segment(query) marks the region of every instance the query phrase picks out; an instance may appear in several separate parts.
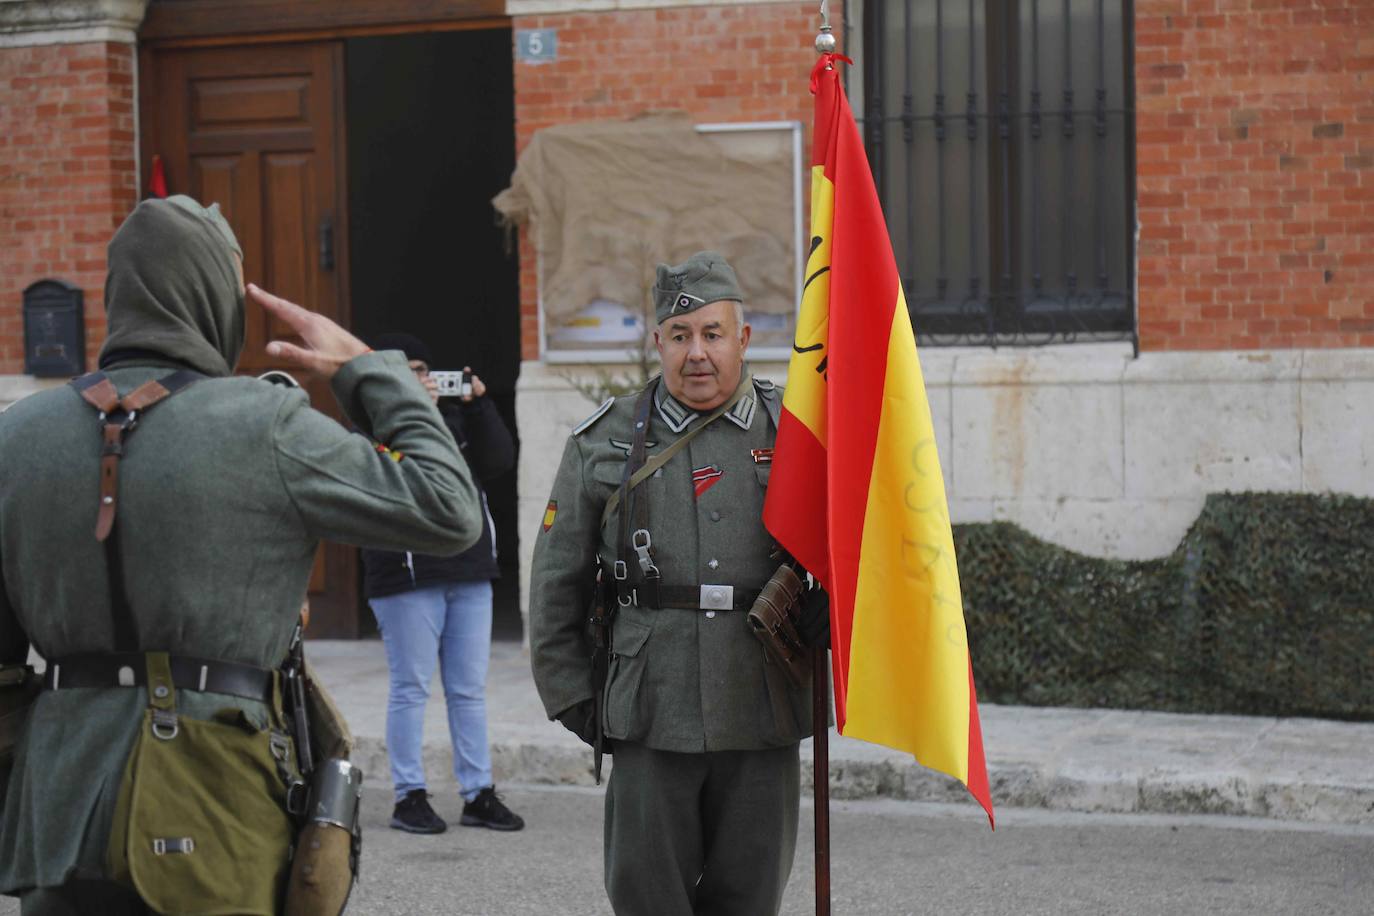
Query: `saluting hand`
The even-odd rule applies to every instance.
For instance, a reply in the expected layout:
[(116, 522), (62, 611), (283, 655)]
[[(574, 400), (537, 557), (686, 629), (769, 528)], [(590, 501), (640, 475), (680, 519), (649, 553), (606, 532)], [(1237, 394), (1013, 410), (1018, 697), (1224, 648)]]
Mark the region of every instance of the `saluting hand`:
[(305, 347), (275, 339), (266, 346), (267, 353), (296, 367), (316, 373), (325, 380), (330, 380), (340, 367), (354, 358), (370, 351), (364, 343), (330, 319), (265, 291), (250, 282), (247, 286), (247, 293), (271, 316), (280, 320), (301, 338)]

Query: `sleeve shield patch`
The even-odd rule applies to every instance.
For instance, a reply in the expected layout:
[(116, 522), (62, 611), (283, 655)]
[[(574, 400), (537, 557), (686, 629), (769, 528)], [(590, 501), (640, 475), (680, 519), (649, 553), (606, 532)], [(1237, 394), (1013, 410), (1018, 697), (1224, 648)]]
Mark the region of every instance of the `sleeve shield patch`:
[(542, 528), (543, 532), (548, 532), (553, 526), (557, 512), (557, 501), (552, 499), (548, 503), (543, 517)]

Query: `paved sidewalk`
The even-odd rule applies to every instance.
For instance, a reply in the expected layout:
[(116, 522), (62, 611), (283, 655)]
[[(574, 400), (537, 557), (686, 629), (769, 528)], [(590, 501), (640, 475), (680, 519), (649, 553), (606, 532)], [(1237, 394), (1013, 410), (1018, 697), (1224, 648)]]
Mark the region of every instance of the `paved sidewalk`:
[[(1374, 725), (1331, 721), (982, 705), (980, 711), (994, 802), (998, 807), (1031, 807), (1086, 812), (1226, 814), (1321, 822), (1374, 825)], [(498, 784), (591, 784), (590, 751), (558, 724), (547, 721), (531, 680), (527, 653), (518, 643), (498, 642), (493, 647), (488, 687), (489, 734)], [(309, 641), (307, 657), (346, 713), (358, 741), (357, 759), (374, 791), (390, 784), (384, 737), (388, 674), (381, 641)], [(835, 735), (831, 730), (831, 795), (846, 799), (880, 797), (934, 801), (968, 801), (963, 787), (916, 764), (910, 756)], [(425, 763), (432, 787), (452, 783), (442, 691), (436, 678), (426, 716)], [(803, 744), (804, 788), (810, 788), (810, 741)]]

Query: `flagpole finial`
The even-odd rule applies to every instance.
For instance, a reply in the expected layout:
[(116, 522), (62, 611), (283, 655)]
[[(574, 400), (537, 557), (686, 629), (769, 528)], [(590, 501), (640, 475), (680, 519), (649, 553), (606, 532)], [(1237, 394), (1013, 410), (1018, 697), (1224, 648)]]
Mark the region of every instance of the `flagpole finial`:
[(816, 51), (820, 54), (832, 54), (836, 49), (836, 41), (829, 22), (828, 0), (820, 0), (820, 7), (819, 12), (821, 23), (815, 42)]

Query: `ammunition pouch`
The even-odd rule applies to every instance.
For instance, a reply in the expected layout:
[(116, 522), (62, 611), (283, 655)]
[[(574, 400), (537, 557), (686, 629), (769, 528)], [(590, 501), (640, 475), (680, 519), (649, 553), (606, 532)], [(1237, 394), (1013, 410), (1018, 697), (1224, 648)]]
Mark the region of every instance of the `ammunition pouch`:
[[(146, 653), (146, 680), (149, 702), (120, 785), (107, 854), (108, 877), (133, 888), (154, 911), (167, 914), (277, 914), (284, 893), (295, 826), (288, 810), (288, 788), (300, 779), (290, 740), (278, 727), (260, 728), (238, 707), (225, 707), (207, 721), (177, 714), (173, 678), (167, 653)], [(274, 702), (274, 718), (280, 723), (280, 709)]]
[(41, 690), (41, 682), (28, 665), (0, 665), (0, 803), (3, 802), (14, 753), (32, 705)]
[(798, 630), (804, 585), (791, 563), (783, 563), (764, 586), (747, 615), (749, 626), (762, 644), (767, 661), (779, 667), (793, 687), (799, 688), (805, 684), (811, 671), (812, 653), (803, 642)]

